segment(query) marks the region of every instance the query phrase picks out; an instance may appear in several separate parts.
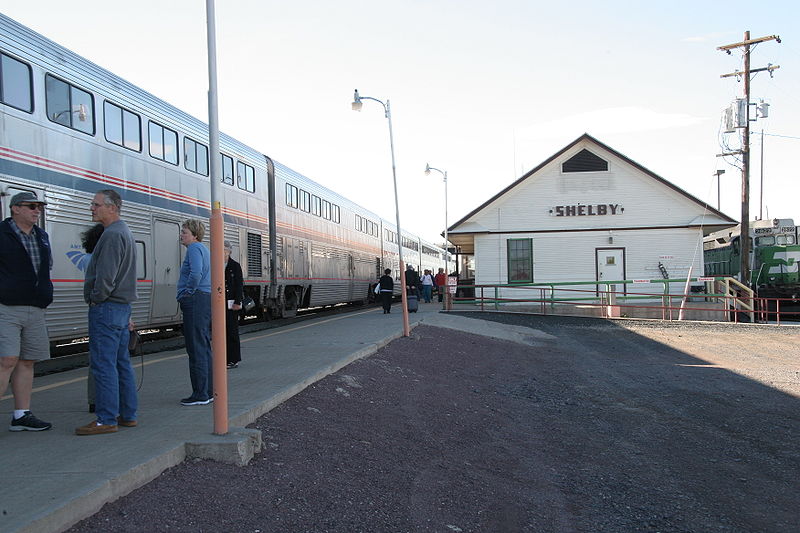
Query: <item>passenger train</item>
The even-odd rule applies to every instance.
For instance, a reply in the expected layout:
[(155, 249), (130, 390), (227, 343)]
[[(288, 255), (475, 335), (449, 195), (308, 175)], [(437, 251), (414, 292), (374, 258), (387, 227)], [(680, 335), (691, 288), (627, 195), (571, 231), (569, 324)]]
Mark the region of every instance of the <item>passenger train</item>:
[[(138, 299), (133, 305), (133, 318), (139, 329), (180, 324), (180, 312), (175, 296), (183, 250), (178, 239), (181, 222), (188, 218), (208, 219), (210, 212), (208, 125), (0, 14), (0, 208), (3, 219), (10, 216), (9, 198), (25, 189), (48, 201), (41, 225), (50, 233), (54, 263), (51, 273), (55, 288), (54, 300), (46, 314), (52, 342), (86, 335), (86, 307), (82, 296), (83, 275), (87, 261), (81, 245), (81, 233), (92, 226), (89, 204), (96, 190), (113, 188), (123, 196), (122, 216), (133, 232), (137, 248)], [(220, 134), (221, 192), (226, 239), (233, 243), (233, 257), (241, 259), (246, 291), (258, 304), (257, 310), (266, 317), (292, 317), (298, 309), (370, 300), (375, 283), (385, 268), (392, 268), (399, 294), (399, 246), (403, 246), (404, 261), (418, 269), (455, 268), (445, 264), (443, 249), (406, 232), (399, 236), (395, 225), (228, 135)]]
[[(800, 246), (797, 239), (797, 229), (792, 219), (753, 220), (749, 225), (750, 249), (749, 268), (751, 272), (750, 285), (760, 297), (771, 298), (787, 298), (796, 299), (800, 297)], [(704, 239), (703, 247), (704, 251), (705, 276), (738, 276), (741, 269), (741, 225), (709, 234)]]

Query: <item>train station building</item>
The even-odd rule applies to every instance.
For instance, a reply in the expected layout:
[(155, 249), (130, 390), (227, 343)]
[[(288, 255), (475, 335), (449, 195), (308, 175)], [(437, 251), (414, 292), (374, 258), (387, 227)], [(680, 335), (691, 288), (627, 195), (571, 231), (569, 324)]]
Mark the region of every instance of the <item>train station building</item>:
[[(449, 239), (464, 256), (474, 255), (475, 285), (493, 285), (621, 280), (638, 280), (644, 286), (649, 279), (686, 278), (692, 266), (692, 276), (703, 276), (703, 235), (736, 224), (734, 220), (591, 136), (584, 134), (479, 206), (449, 228)], [(626, 285), (624, 290), (635, 290), (637, 283)]]

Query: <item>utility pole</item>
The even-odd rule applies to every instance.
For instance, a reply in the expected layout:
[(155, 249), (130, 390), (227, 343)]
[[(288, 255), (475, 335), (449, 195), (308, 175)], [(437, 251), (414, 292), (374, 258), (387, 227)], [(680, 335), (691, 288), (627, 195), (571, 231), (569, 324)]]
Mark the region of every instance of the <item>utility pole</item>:
[(766, 67), (754, 69), (750, 69), (750, 56), (751, 46), (763, 42), (774, 40), (781, 42), (779, 36), (774, 35), (750, 40), (750, 32), (746, 31), (742, 42), (721, 46), (716, 48), (730, 54), (733, 49), (744, 48), (743, 70), (721, 75), (720, 78), (733, 77), (741, 77), (744, 81), (745, 117), (745, 123), (743, 127), (742, 144), (740, 152), (742, 156), (742, 185), (740, 239), (741, 258), (740, 275), (740, 281), (745, 284), (750, 285), (750, 265), (749, 208), (749, 163), (750, 105), (750, 74), (767, 70), (771, 74), (780, 66), (770, 64)]

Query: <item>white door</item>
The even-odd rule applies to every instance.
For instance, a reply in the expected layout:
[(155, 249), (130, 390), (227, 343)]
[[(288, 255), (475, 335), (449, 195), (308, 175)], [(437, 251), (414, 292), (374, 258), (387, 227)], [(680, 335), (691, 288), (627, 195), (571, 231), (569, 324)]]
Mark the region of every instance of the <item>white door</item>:
[(597, 280), (600, 282), (625, 280), (624, 248), (603, 248), (596, 250), (596, 262)]
[(179, 239), (180, 226), (174, 222), (154, 220), (154, 271), (152, 309), (152, 316), (154, 320), (171, 318), (178, 315), (178, 304), (176, 300), (177, 284), (179, 278), (181, 261), (181, 247)]

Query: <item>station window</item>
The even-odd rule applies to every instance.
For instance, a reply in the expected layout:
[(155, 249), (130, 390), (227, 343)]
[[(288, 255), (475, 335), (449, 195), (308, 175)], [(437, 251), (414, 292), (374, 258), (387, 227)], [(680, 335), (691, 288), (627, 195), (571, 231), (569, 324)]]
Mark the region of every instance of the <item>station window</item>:
[(332, 221), (336, 223), (340, 223), (340, 210), (339, 206), (335, 204), (331, 204), (331, 217)]
[(138, 115), (127, 110), (108, 101), (104, 101), (104, 128), (106, 140), (110, 142), (138, 152), (141, 151), (141, 119)]
[(291, 207), (296, 208), (298, 207), (298, 190), (296, 186), (286, 183), (286, 204)]
[(533, 264), (532, 239), (529, 238), (525, 239), (507, 239), (508, 283), (529, 283), (533, 281)]
[(4, 104), (29, 113), (33, 112), (32, 83), (32, 71), (29, 65), (4, 54), (0, 53), (0, 101)]
[(204, 145), (184, 136), (184, 165), (187, 170), (206, 176), (208, 175), (208, 148)]
[(176, 165), (178, 164), (178, 137), (176, 132), (158, 124), (150, 121), (148, 126), (149, 138), (149, 152), (151, 157)]
[(311, 196), (309, 192), (300, 189), (299, 203), (299, 207), (302, 211), (306, 212), (310, 212), (311, 206)]
[(319, 197), (315, 195), (312, 195), (311, 200), (311, 204), (312, 214), (316, 216), (321, 216), (321, 201)]
[(93, 135), (95, 131), (93, 98), (92, 94), (55, 77), (47, 74), (45, 82), (47, 115), (49, 120), (81, 132)]
[(253, 167), (237, 160), (237, 185), (239, 189), (245, 190), (251, 192), (255, 192), (255, 172)]
[(233, 185), (234, 181), (233, 176), (233, 160), (231, 157), (221, 153), (221, 157), (222, 173), (221, 180), (224, 184)]

